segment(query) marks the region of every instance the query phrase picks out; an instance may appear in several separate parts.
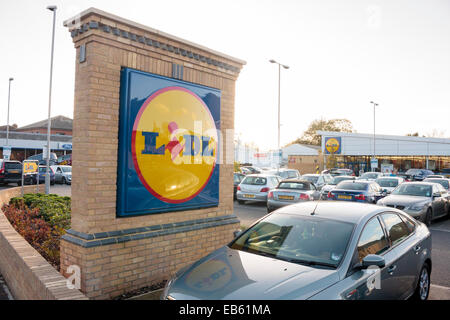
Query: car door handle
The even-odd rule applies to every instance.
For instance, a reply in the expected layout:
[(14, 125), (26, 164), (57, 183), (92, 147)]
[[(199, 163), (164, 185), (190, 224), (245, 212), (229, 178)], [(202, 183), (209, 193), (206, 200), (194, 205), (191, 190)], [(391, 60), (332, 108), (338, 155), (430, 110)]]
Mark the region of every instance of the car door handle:
[(414, 247), (413, 250), (415, 253), (415, 254), (419, 254), (420, 250), (421, 250), (421, 246), (418, 245)]
[(389, 275), (393, 275), (393, 274), (397, 267), (396, 265), (392, 265), (387, 269), (389, 274)]

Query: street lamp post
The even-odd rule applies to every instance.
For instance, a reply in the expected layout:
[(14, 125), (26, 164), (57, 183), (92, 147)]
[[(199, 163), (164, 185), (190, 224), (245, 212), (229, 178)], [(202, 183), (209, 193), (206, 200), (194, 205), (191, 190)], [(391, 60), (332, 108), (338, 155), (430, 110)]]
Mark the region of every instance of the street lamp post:
[[(379, 104), (372, 101), (369, 102), (372, 104), (373, 104), (374, 110), (374, 126), (373, 143), (373, 158), (374, 160), (376, 156), (375, 141), (376, 137), (375, 132), (375, 107)], [(374, 171), (373, 167), (372, 170), (373, 171)]]
[(10, 100), (11, 82), (15, 79), (11, 77), (9, 79), (8, 99), (8, 103), (7, 118), (7, 127), (6, 142), (6, 146), (9, 146), (9, 116), (10, 104)]
[[(281, 70), (281, 66), (286, 69), (289, 69), (289, 66), (285, 65), (282, 64), (272, 59), (268, 62), (275, 63), (278, 65), (278, 142), (277, 144), (279, 156), (281, 159), (280, 151), (280, 86)], [(280, 164), (281, 160), (280, 158), (278, 165), (279, 168)]]
[(51, 53), (50, 72), (49, 95), (48, 117), (47, 134), (46, 166), (45, 185), (45, 190), (46, 194), (50, 194), (50, 174), (49, 170), (50, 162), (50, 144), (51, 122), (51, 104), (52, 82), (53, 64), (54, 46), (55, 30), (56, 12), (57, 6), (52, 5), (47, 7), (47, 9), (53, 12), (53, 21), (52, 38)]

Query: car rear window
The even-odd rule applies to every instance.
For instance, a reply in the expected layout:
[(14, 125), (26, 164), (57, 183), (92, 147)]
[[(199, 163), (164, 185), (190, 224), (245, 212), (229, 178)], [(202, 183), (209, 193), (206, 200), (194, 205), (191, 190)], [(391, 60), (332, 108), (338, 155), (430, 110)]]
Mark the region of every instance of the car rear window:
[(307, 180), (313, 183), (317, 183), (317, 182), (319, 178), (319, 176), (312, 176), (304, 175), (303, 177), (302, 175), (302, 180), (305, 179), (303, 180)]
[(448, 180), (432, 179), (426, 179), (423, 181), (427, 182), (431, 182), (438, 183), (444, 187), (444, 188), (449, 189), (449, 184)]
[(6, 162), (5, 165), (5, 169), (21, 169), (21, 163), (11, 162)]
[(398, 180), (396, 179), (377, 179), (376, 182), (377, 183), (382, 187), (397, 187), (398, 185)]
[(248, 185), (266, 185), (267, 183), (267, 179), (263, 177), (252, 177), (248, 176), (240, 183)]
[(351, 182), (343, 181), (338, 184), (336, 188), (338, 189), (355, 190), (361, 191), (362, 190), (367, 190), (368, 186), (369, 185), (365, 183)]
[(278, 189), (289, 189), (306, 190), (311, 190), (310, 185), (309, 183), (295, 182), (281, 182), (278, 187)]

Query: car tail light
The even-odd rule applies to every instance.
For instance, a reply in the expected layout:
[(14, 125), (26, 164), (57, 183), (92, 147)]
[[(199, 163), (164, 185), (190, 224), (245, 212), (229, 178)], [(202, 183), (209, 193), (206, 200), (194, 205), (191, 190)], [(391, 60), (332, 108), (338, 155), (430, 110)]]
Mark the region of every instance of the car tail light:
[(0, 169), (0, 174), (4, 174), (5, 164), (5, 162), (3, 162), (2, 167)]
[(305, 194), (301, 194), (300, 197), (301, 200), (310, 200), (310, 199), (309, 195)]
[(355, 198), (357, 200), (365, 200), (365, 195), (363, 194), (358, 194), (360, 195), (356, 195)]
[(238, 184), (237, 189), (238, 190), (239, 190), (240, 192), (241, 188)]
[(268, 195), (269, 200), (270, 199), (273, 199), (273, 193), (271, 190)]
[(327, 197), (330, 198), (334, 198), (334, 195), (330, 192), (332, 191), (328, 192), (328, 193)]
[(269, 192), (270, 189), (267, 187), (265, 187), (261, 189), (260, 192)]

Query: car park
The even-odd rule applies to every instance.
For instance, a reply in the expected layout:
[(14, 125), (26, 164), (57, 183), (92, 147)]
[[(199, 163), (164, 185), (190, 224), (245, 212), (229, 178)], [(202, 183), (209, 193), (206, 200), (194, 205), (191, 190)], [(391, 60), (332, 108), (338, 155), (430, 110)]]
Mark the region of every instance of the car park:
[(239, 204), (244, 204), (246, 201), (267, 202), (267, 198), (269, 191), (277, 186), (281, 180), (279, 176), (264, 174), (253, 174), (251, 175), (247, 175), (238, 186), (237, 189), (236, 197)]
[[(47, 166), (39, 166), (39, 184), (41, 184), (45, 183), (46, 167)], [(52, 168), (50, 166), (49, 168), (50, 180), (50, 184), (53, 185), (55, 184), (55, 174)], [(30, 175), (30, 183), (35, 184), (37, 184), (37, 174), (32, 174), (34, 175)]]
[(309, 181), (313, 183), (319, 191), (321, 190), (323, 186), (332, 182), (333, 181), (333, 177), (329, 174), (325, 173), (320, 173), (322, 174), (306, 174), (302, 175), (301, 179)]
[(423, 182), (430, 182), (437, 183), (441, 185), (449, 192), (450, 192), (450, 179), (444, 178), (429, 178), (432, 176), (429, 176), (429, 177), (423, 180)]
[(400, 177), (390, 176), (383, 176), (376, 179), (375, 182), (379, 184), (382, 189), (382, 191), (386, 193), (386, 194), (390, 194), (396, 187), (405, 181), (404, 179)]
[(351, 201), (360, 202), (375, 203), (384, 196), (382, 192), (381, 188), (376, 182), (370, 181), (354, 180), (356, 181), (343, 181), (338, 184), (334, 189), (329, 192), (327, 196), (329, 200)]
[(67, 165), (56, 165), (51, 167), (55, 175), (55, 183), (66, 184), (70, 185), (71, 184), (72, 176), (72, 167)]
[(277, 187), (269, 191), (267, 205), (267, 211), (270, 212), (281, 207), (292, 204), (297, 202), (306, 201), (318, 200), (320, 197), (320, 192), (316, 188), (313, 183), (303, 180), (282, 180)]
[(242, 173), (247, 174), (257, 174), (261, 173), (262, 170), (256, 167), (252, 166), (243, 166), (241, 167), (240, 168)]
[(429, 182), (408, 182), (400, 185), (388, 196), (382, 199), (377, 202), (378, 205), (386, 206), (402, 210), (406, 213), (429, 226), (431, 225), (431, 221), (449, 214), (450, 207), (449, 202), (449, 194), (440, 184)]
[(355, 176), (355, 174), (352, 169), (338, 168), (332, 168), (334, 169), (330, 169), (329, 172), (332, 176)]
[(0, 159), (0, 184), (4, 184), (15, 183), (20, 186), (22, 181), (22, 165), (20, 161)]
[(240, 184), (245, 176), (245, 175), (241, 173), (235, 172), (234, 175), (234, 186), (233, 197), (234, 201), (236, 198), (236, 194), (238, 185)]
[(405, 175), (406, 175), (408, 180), (413, 181), (422, 181), (430, 175), (433, 175), (434, 173), (433, 171), (426, 169), (410, 169), (406, 171)]
[(356, 179), (361, 180), (374, 181), (379, 178), (383, 176), (383, 173), (379, 172), (368, 172), (364, 173), (359, 177)]
[(280, 169), (271, 170), (267, 172), (266, 173), (275, 175), (280, 177), (283, 179), (300, 179), (301, 175), (299, 171), (295, 169), (280, 168)]
[(222, 300), (333, 300), (384, 299), (388, 300), (413, 298), (419, 300), (426, 300), (429, 294), (432, 265), (431, 233), (426, 226), (399, 210), (367, 204), (340, 202), (324, 202), (310, 201), (286, 206), (267, 215), (240, 234), (230, 243), (178, 271), (166, 284), (161, 296), (165, 300), (203, 300), (207, 299)]
[(330, 191), (335, 188), (338, 183), (342, 181), (351, 180), (349, 181), (353, 181), (357, 178), (355, 176), (351, 176), (338, 175), (334, 176), (332, 181), (322, 187), (321, 192), (321, 199), (323, 200), (327, 200), (328, 198), (327, 196)]

